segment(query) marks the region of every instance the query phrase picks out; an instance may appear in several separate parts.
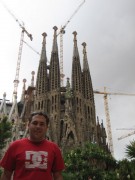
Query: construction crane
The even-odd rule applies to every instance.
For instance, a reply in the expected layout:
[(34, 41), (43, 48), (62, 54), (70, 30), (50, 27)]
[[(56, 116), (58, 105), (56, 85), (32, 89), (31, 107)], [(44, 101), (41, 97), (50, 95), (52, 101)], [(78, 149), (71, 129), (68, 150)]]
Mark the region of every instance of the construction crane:
[(85, 2), (85, 0), (82, 0), (84, 1), (80, 4), (79, 5), (73, 13), (65, 24), (65, 25), (61, 27), (59, 33), (58, 32), (57, 36), (60, 35), (60, 70), (61, 82), (61, 86), (63, 86), (63, 82), (65, 74), (64, 76), (63, 71), (63, 34), (65, 34), (65, 29), (72, 19), (76, 14)]
[(40, 55), (42, 55), (37, 51), (25, 41), (23, 40), (24, 43), (37, 54)]
[(135, 128), (120, 128), (116, 130), (134, 130), (134, 131), (131, 132), (123, 135), (118, 138), (118, 140), (121, 140), (125, 138), (135, 134), (135, 129)]
[(126, 134), (118, 138), (118, 140), (121, 140), (125, 138), (135, 134), (135, 131), (132, 132), (127, 134)]
[(17, 107), (17, 90), (19, 82), (19, 77), (20, 67), (21, 61), (22, 51), (24, 39), (24, 34), (25, 34), (29, 37), (32, 42), (33, 39), (32, 34), (31, 34), (25, 29), (24, 24), (25, 23), (20, 23), (20, 22), (16, 17), (6, 5), (1, 0), (1, 2), (4, 7), (13, 18), (18, 24), (22, 30), (21, 33), (21, 35), (19, 49), (17, 62), (16, 71), (14, 83), (13, 99), (13, 104), (11, 109), (9, 115), (8, 119), (11, 120), (11, 117), (14, 111), (16, 112), (15, 115), (16, 113), (16, 117), (17, 115), (17, 110), (15, 110)]
[(104, 91), (103, 92), (95, 90), (94, 91), (95, 94), (103, 94), (104, 96), (104, 105), (105, 109), (106, 121), (107, 134), (109, 147), (112, 155), (114, 155), (113, 141), (112, 138), (111, 124), (110, 119), (109, 109), (107, 96), (110, 95), (124, 95), (131, 96), (135, 96), (135, 94), (126, 93), (122, 93), (108, 92), (106, 91), (106, 87), (104, 87)]

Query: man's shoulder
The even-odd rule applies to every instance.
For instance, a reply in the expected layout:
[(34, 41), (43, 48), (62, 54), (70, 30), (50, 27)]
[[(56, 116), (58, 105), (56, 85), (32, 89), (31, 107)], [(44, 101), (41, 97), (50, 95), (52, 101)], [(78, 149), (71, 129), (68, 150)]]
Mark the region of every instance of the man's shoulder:
[(57, 145), (55, 142), (48, 140), (46, 140), (46, 142), (48, 145), (49, 146), (52, 148), (57, 149), (59, 149), (58, 143)]
[(11, 141), (11, 146), (14, 146), (23, 144), (27, 142), (27, 138), (21, 138), (23, 139), (18, 139), (12, 142)]
[(54, 142), (49, 140), (45, 140), (47, 144), (49, 144), (53, 146), (59, 146)]

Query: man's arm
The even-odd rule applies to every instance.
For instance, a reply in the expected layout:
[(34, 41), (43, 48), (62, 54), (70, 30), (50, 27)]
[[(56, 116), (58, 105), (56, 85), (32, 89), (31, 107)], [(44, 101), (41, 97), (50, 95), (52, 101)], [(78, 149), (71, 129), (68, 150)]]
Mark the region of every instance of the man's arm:
[(58, 172), (53, 172), (53, 179), (56, 180), (63, 180), (62, 172), (60, 171), (56, 171)]
[(1, 179), (2, 180), (11, 180), (11, 177), (13, 172), (9, 171), (5, 169), (4, 169)]

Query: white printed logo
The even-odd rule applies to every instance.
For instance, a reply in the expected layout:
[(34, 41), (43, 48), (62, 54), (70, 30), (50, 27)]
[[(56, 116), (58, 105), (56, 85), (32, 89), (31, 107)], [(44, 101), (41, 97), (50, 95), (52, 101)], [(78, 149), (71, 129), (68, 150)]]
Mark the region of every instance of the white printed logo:
[(26, 151), (26, 158), (25, 167), (28, 168), (36, 168), (43, 169), (47, 169), (48, 154), (48, 152), (42, 151), (36, 151), (38, 152), (34, 151)]

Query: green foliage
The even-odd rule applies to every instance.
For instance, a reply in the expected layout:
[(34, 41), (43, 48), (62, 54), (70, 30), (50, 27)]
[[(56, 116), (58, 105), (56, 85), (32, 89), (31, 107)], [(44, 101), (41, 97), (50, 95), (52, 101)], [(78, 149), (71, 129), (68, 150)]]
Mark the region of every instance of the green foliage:
[(11, 135), (11, 131), (10, 131), (12, 126), (11, 123), (7, 121), (7, 117), (4, 117), (0, 122), (0, 149), (3, 149), (6, 143), (6, 141)]
[[(111, 174), (111, 170), (114, 169), (115, 169), (116, 163), (115, 159), (110, 155), (112, 154), (107, 153), (96, 144), (88, 143), (82, 148), (83, 147), (79, 147), (69, 152), (65, 153), (64, 157), (66, 168), (66, 169), (63, 176), (66, 180), (66, 176), (71, 178), (68, 178), (72, 180), (78, 179), (76, 180), (87, 180), (89, 176), (90, 177), (97, 179), (95, 180), (100, 180), (105, 179), (105, 175), (109, 179), (109, 171)], [(112, 173), (110, 176), (111, 176), (112, 179)], [(105, 174), (107, 174), (108, 172), (108, 175)]]
[(2, 168), (0, 168), (0, 178), (3, 172)]
[(66, 169), (63, 173), (64, 180), (69, 180), (67, 179), (74, 180), (88, 180), (88, 177), (91, 177), (92, 179), (101, 180), (118, 180), (116, 179), (125, 180), (129, 179), (134, 180), (135, 178), (135, 141), (132, 141), (127, 147), (126, 152), (131, 159), (130, 162), (128, 159), (124, 159), (120, 161), (115, 162), (117, 161), (110, 155), (112, 154), (107, 153), (96, 144), (88, 143), (82, 148), (80, 147), (74, 149), (69, 152), (65, 153), (64, 156), (65, 161)]
[(135, 161), (134, 160), (130, 161), (128, 159), (124, 159), (118, 162), (118, 164), (119, 166), (117, 171), (119, 175), (119, 179), (124, 180), (129, 179), (127, 178), (130, 174), (130, 179), (133, 180), (134, 180), (135, 176)]
[(131, 141), (129, 145), (126, 146), (126, 153), (128, 158), (133, 159), (135, 158), (135, 141)]

